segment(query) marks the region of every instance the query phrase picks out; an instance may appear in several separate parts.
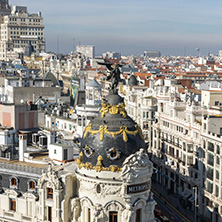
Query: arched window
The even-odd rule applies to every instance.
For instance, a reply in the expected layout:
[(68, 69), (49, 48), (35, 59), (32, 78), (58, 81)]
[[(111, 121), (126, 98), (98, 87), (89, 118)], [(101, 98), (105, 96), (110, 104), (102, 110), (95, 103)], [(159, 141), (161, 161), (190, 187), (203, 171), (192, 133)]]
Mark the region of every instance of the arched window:
[(17, 190), (18, 186), (18, 178), (14, 177), (11, 177), (10, 180), (10, 188), (16, 188)]
[(11, 181), (11, 186), (17, 186), (17, 182), (16, 178), (12, 178)]
[(29, 184), (29, 188), (30, 190), (34, 190), (35, 188), (35, 182), (34, 181), (30, 181)]

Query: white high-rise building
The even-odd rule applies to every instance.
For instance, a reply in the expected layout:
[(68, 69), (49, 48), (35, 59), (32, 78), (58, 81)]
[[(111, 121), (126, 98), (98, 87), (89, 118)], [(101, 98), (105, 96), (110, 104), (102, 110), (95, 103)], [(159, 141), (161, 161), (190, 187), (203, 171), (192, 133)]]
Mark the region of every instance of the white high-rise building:
[(0, 45), (0, 60), (6, 60), (14, 58), (20, 53), (25, 53), (25, 47), (32, 45), (34, 52), (38, 54), (45, 51), (44, 27), (43, 22), (43, 18), (40, 12), (33, 14), (28, 14), (27, 7), (19, 6), (13, 6), (12, 10), (8, 10), (9, 6), (8, 5), (8, 1), (4, 1), (4, 6), (2, 2), (2, 7), (0, 10), (5, 12), (5, 13), (1, 21)]
[(9, 5), (8, 0), (0, 0), (0, 12), (1, 10), (0, 17), (0, 23), (3, 23), (4, 19), (5, 14), (6, 15), (9, 15), (11, 12), (11, 7)]
[(160, 57), (161, 56), (161, 52), (159, 51), (144, 51), (144, 56), (147, 57), (155, 58), (156, 57)]
[(78, 52), (84, 55), (88, 58), (95, 58), (95, 47), (91, 45), (79, 45), (77, 46), (76, 47), (76, 52)]

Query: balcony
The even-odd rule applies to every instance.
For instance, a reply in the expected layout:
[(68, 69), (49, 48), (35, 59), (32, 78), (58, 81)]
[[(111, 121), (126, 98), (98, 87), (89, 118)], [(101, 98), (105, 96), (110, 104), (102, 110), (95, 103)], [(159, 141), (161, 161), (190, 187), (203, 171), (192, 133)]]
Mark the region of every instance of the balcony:
[(170, 121), (174, 121), (178, 123), (179, 125), (183, 124), (185, 128), (191, 128), (191, 127), (196, 129), (200, 131), (201, 125), (200, 127), (200, 123), (195, 122), (191, 123), (187, 121), (183, 118), (175, 117), (170, 117), (170, 115), (166, 113), (160, 113), (159, 115), (160, 119), (162, 116), (162, 118), (166, 118)]
[(185, 109), (186, 107), (186, 103), (177, 101), (172, 101), (174, 102), (170, 102), (170, 105), (176, 109), (178, 108), (181, 109)]

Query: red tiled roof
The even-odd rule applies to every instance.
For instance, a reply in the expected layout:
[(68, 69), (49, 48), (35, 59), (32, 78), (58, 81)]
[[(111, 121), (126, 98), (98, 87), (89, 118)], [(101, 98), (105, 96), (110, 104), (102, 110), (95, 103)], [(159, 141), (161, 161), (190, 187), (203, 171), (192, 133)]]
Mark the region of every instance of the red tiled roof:
[(149, 76), (150, 78), (152, 74), (150, 73), (135, 73), (133, 74), (137, 77), (138, 76), (141, 78), (139, 79), (143, 79), (146, 80)]
[(179, 92), (184, 93), (185, 93), (185, 89), (179, 88), (181, 89), (178, 89)]

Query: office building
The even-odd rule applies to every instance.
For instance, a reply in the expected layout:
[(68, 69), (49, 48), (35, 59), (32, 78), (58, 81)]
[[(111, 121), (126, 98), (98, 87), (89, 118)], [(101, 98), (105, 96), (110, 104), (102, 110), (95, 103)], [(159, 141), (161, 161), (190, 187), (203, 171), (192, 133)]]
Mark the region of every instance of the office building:
[(77, 45), (76, 48), (76, 52), (79, 53), (83, 54), (85, 57), (90, 58), (90, 59), (95, 58), (95, 47), (91, 45)]
[[(45, 51), (44, 27), (43, 22), (43, 18), (40, 12), (33, 14), (28, 13), (27, 7), (19, 6), (13, 6), (12, 11), (11, 9), (10, 14), (6, 14), (3, 18), (1, 22), (0, 45), (0, 60), (7, 60), (12, 59), (17, 57), (19, 53), (25, 53), (25, 48), (31, 45), (33, 48), (34, 53), (38, 54)], [(4, 9), (5, 13), (9, 10)]]
[(144, 55), (145, 57), (149, 57), (153, 58), (156, 57), (160, 57), (161, 56), (161, 52), (159, 51), (144, 51)]

